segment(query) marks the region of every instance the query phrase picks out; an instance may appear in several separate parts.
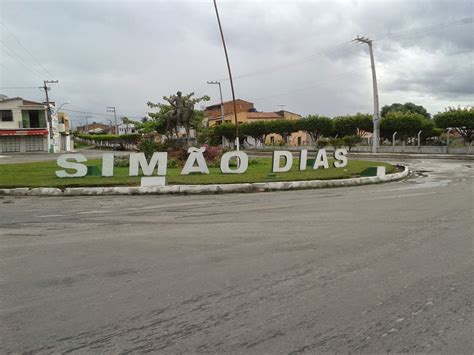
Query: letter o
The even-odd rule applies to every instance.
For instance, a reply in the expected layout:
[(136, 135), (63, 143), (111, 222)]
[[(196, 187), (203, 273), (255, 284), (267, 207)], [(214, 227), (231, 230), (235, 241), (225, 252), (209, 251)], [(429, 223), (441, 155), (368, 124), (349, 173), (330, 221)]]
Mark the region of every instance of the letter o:
[[(220, 169), (223, 174), (241, 174), (246, 172), (248, 168), (248, 156), (245, 152), (239, 151), (230, 151), (232, 152), (227, 152), (222, 155), (220, 165)], [(229, 166), (230, 158), (236, 157), (240, 160), (237, 168), (232, 170)]]

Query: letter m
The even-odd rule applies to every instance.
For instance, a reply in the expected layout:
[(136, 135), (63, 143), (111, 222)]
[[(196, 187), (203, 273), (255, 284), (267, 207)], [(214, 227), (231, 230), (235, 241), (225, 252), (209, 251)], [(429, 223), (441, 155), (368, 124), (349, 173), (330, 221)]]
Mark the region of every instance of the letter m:
[(167, 172), (167, 152), (154, 152), (149, 164), (147, 161), (144, 153), (134, 153), (130, 154), (129, 165), (129, 176), (138, 176), (139, 168), (140, 166), (145, 176), (151, 176), (156, 165), (157, 167), (157, 175), (165, 176)]

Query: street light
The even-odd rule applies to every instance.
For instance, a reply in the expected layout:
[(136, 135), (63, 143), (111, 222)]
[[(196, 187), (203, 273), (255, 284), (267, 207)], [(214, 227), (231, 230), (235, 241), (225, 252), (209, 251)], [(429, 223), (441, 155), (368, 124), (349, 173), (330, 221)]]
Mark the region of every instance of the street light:
[(56, 111), (58, 114), (60, 110), (63, 106), (71, 103), (71, 101), (67, 101), (63, 103), (62, 103)]
[[(224, 106), (222, 93), (221, 84), (219, 81), (207, 81), (207, 84), (215, 84), (219, 86), (220, 97), (221, 105), (221, 124), (225, 123), (224, 122)], [(224, 135), (222, 138), (222, 145), (224, 148)]]

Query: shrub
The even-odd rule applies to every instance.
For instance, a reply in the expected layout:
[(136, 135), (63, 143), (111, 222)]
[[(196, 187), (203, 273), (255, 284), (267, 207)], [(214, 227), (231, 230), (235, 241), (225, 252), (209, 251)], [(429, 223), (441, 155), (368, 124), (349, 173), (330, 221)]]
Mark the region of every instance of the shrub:
[(362, 138), (356, 135), (352, 135), (354, 136), (346, 136), (342, 138), (342, 143), (343, 141), (344, 145), (348, 146), (349, 150), (350, 151), (352, 147), (356, 145), (361, 142)]
[(316, 145), (318, 149), (324, 148), (325, 147), (329, 145), (329, 141), (325, 139), (320, 139), (318, 140)]
[(329, 145), (330, 145), (334, 148), (338, 148), (342, 146), (343, 146), (344, 142), (343, 143), (342, 139), (336, 138), (334, 138), (329, 140)]
[(138, 147), (139, 151), (144, 153), (147, 159), (150, 159), (155, 151), (159, 151), (161, 147), (160, 146), (160, 145), (153, 140), (151, 139), (143, 139), (138, 145)]

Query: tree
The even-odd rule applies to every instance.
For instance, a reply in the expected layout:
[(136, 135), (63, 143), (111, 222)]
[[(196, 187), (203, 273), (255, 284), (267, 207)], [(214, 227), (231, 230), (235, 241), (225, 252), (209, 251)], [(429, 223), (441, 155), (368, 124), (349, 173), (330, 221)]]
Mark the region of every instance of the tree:
[(348, 146), (350, 152), (351, 150), (351, 148), (361, 142), (361, 137), (357, 135), (352, 135), (354, 136), (344, 136), (342, 139), (342, 143), (343, 141), (344, 145)]
[(338, 137), (351, 136), (356, 135), (358, 126), (356, 121), (353, 116), (340, 116), (334, 118), (334, 135), (337, 135)]
[(272, 133), (278, 134), (282, 137), (284, 142), (287, 143), (289, 137), (293, 132), (297, 132), (299, 129), (297, 125), (298, 121), (294, 120), (280, 119), (276, 119), (278, 120), (268, 121), (269, 129)]
[[(215, 130), (217, 136), (226, 138), (229, 142), (234, 142), (236, 137), (236, 132), (235, 125), (230, 123), (222, 123), (222, 124), (214, 126), (214, 130)], [(240, 135), (240, 130), (239, 133)]]
[(396, 131), (399, 137), (401, 137), (404, 142), (406, 142), (407, 138), (414, 137), (416, 136), (418, 132), (424, 128), (427, 120), (423, 116), (419, 114), (406, 111), (405, 112), (395, 111), (390, 112), (381, 120), (380, 125), (381, 136), (387, 139), (392, 139), (392, 136)]
[(296, 122), (299, 129), (307, 132), (311, 136), (312, 140), (316, 143), (321, 136), (330, 136), (333, 130), (333, 121), (328, 117), (316, 115), (308, 115), (308, 116)]
[(407, 112), (416, 113), (421, 115), (425, 118), (430, 120), (431, 116), (423, 106), (414, 104), (415, 103), (408, 102), (404, 104), (398, 103), (394, 103), (390, 105), (386, 105), (382, 107), (381, 111), (381, 115), (382, 119), (384, 117), (390, 112), (396, 111), (401, 112)]
[(357, 128), (357, 135), (360, 136), (365, 132), (373, 132), (373, 119), (372, 115), (368, 114), (358, 113), (352, 118), (355, 120), (355, 124)]
[(465, 142), (471, 145), (474, 139), (474, 107), (462, 108), (453, 108), (449, 107), (443, 112), (441, 112), (435, 115), (434, 120), (436, 124), (439, 128), (454, 128), (463, 138)]
[(257, 122), (252, 122), (244, 124), (241, 124), (239, 127), (242, 132), (243, 135), (252, 137), (256, 142), (261, 142), (259, 143), (264, 144), (266, 136), (270, 133), (268, 124), (264, 121), (255, 121)]

